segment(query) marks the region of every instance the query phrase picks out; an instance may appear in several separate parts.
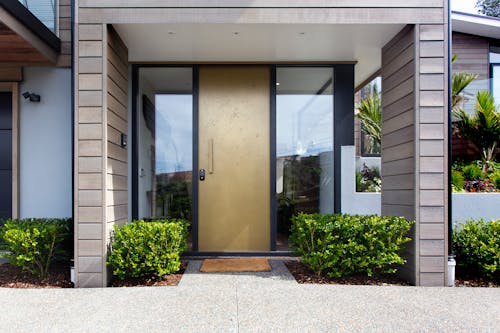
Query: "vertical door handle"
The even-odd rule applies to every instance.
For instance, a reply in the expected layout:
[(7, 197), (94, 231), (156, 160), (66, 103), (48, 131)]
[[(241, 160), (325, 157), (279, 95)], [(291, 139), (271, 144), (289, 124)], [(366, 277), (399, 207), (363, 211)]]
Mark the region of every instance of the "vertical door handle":
[(209, 139), (208, 146), (208, 172), (211, 174), (215, 173), (214, 172), (214, 150), (213, 152), (214, 145), (214, 141), (213, 139)]

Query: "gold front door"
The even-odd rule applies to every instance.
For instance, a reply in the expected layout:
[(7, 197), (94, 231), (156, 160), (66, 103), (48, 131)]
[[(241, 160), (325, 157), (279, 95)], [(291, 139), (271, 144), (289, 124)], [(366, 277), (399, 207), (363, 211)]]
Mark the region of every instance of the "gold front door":
[(200, 172), (204, 172), (204, 180), (198, 179), (199, 185), (198, 210), (199, 222), (198, 237), (199, 251), (270, 251), (270, 68), (257, 66), (199, 66), (199, 164)]

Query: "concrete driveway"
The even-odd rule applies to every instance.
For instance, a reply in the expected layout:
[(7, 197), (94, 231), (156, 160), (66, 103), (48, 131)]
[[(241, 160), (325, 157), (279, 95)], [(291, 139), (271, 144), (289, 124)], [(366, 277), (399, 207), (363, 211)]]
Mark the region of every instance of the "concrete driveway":
[(181, 283), (176, 287), (148, 287), (92, 289), (0, 289), (0, 332), (500, 332), (500, 288), (436, 288), (381, 286), (303, 285), (296, 283), (280, 261), (272, 261), (273, 271), (269, 273), (209, 274), (198, 273), (200, 261), (191, 261)]

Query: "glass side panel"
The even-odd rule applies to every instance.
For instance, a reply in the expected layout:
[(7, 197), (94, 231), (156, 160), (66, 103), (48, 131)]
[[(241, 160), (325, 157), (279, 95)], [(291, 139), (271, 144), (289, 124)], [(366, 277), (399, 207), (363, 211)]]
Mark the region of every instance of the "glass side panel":
[(500, 104), (500, 64), (492, 66), (491, 91), (495, 100), (495, 104)]
[(138, 214), (140, 219), (180, 218), (192, 222), (192, 210), (193, 130), (192, 126), (193, 116), (192, 69), (176, 67), (168, 68), (156, 68), (140, 68), (139, 73), (138, 110), (137, 114), (138, 160)]
[(490, 48), (489, 59), (490, 63), (500, 63), (500, 46), (491, 46)]
[(276, 165), (277, 219), (278, 228), (277, 239), (277, 250), (288, 250), (288, 237), (290, 229), (292, 216), (300, 212), (311, 213), (333, 213), (334, 196), (333, 176), (333, 67), (313, 67), (309, 68), (293, 67), (279, 67), (276, 73), (276, 140)]
[(57, 28), (56, 24), (57, 8), (58, 0), (18, 0), (22, 4), (34, 15), (46, 26), (53, 32), (55, 33)]

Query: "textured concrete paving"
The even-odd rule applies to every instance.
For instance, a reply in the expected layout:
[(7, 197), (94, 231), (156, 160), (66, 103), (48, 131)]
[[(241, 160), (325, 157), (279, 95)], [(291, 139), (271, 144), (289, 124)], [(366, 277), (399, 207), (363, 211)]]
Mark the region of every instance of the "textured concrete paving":
[(237, 332), (500, 332), (500, 289), (472, 288), (439, 288), (317, 285), (298, 285), (292, 278), (281, 262), (272, 262), (273, 271), (268, 273), (206, 274), (199, 273), (200, 262), (192, 260), (179, 286), (175, 287), (153, 287), (61, 290), (0, 289), (0, 332)]

